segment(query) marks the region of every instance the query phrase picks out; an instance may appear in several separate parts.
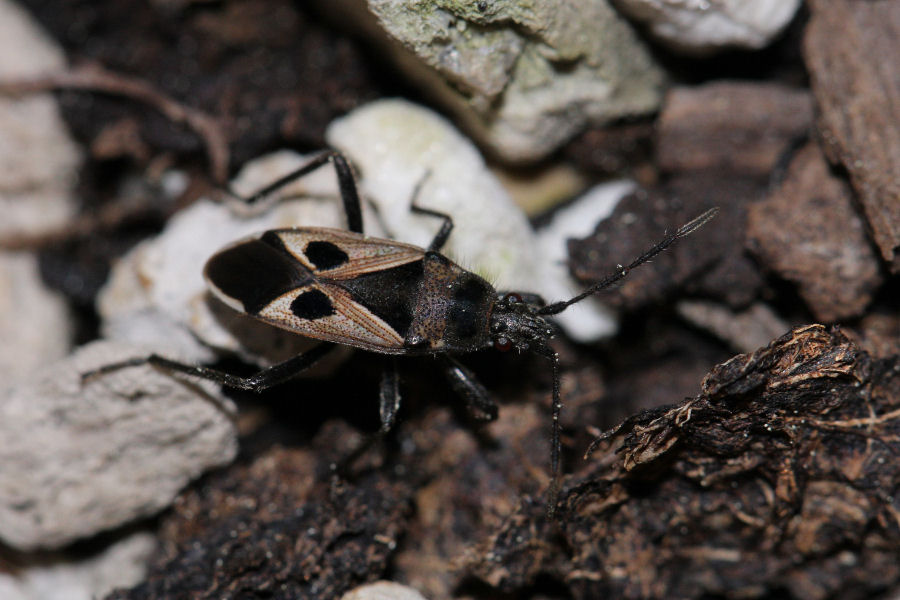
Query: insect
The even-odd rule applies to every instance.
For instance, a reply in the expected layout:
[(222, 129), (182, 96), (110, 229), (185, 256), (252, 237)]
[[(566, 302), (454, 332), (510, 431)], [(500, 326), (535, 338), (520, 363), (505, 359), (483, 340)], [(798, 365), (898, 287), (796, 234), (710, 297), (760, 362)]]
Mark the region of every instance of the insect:
[[(252, 205), (291, 182), (330, 162), (335, 168), (349, 230), (310, 227), (272, 230), (237, 241), (218, 252), (207, 261), (203, 274), (213, 294), (231, 308), (277, 327), (323, 341), (311, 350), (244, 378), (203, 366), (184, 364), (156, 354), (106, 365), (83, 375), (83, 379), (127, 367), (146, 364), (207, 379), (235, 388), (260, 391), (294, 377), (322, 358), (338, 344), (392, 356), (430, 355), (441, 361), (450, 384), (477, 417), (493, 421), (499, 410), (485, 388), (454, 356), (490, 347), (503, 351), (530, 351), (549, 359), (552, 369), (551, 481), (548, 498), (548, 513), (554, 514), (560, 479), (560, 381), (558, 356), (549, 343), (555, 332), (547, 318), (623, 279), (631, 269), (643, 264), (714, 217), (717, 211), (714, 207), (673, 232), (636, 259), (570, 299), (548, 304), (535, 294), (499, 291), (483, 278), (460, 267), (440, 253), (454, 226), (451, 216), (412, 204), (412, 211), (441, 219), (441, 227), (427, 248), (364, 236), (359, 195), (351, 168), (342, 154), (328, 150), (244, 200)], [(393, 426), (400, 402), (396, 362), (392, 360), (380, 379), (380, 433), (386, 433)]]

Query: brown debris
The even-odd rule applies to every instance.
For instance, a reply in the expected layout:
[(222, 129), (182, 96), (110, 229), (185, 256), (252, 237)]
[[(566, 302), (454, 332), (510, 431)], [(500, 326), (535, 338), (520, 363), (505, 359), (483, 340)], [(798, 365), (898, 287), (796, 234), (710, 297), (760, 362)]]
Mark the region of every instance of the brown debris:
[(790, 327), (767, 305), (758, 301), (742, 311), (735, 311), (716, 303), (699, 300), (682, 300), (677, 305), (678, 313), (690, 323), (713, 333), (720, 339), (727, 342), (731, 348), (739, 352), (751, 352), (787, 331)]
[(847, 332), (857, 344), (873, 356), (880, 358), (885, 358), (896, 355), (900, 355), (900, 315), (895, 311), (890, 313), (880, 312), (874, 312), (863, 317), (853, 330), (847, 330)]
[(426, 483), (417, 490), (415, 499), (416, 511), (404, 538), (404, 543), (394, 562), (398, 577), (430, 598), (447, 598), (466, 576), (462, 560), (475, 541), (483, 538), (486, 531), (496, 531), (521, 502), (528, 502), (546, 509), (546, 499), (543, 492), (548, 482), (549, 430), (549, 410), (537, 403), (502, 407), (502, 417), (479, 434), (455, 421), (447, 411), (432, 411), (428, 418), (415, 424), (404, 424), (415, 444), (418, 460), (410, 468)]
[(743, 241), (748, 204), (764, 197), (781, 157), (798, 141), (807, 136), (812, 124), (812, 100), (808, 92), (778, 84), (725, 82), (693, 87), (674, 88), (666, 97), (657, 128), (657, 167), (666, 176), (646, 190), (620, 202), (612, 217), (600, 223), (590, 238), (569, 241), (570, 263), (574, 276), (587, 284), (607, 274), (618, 263), (632, 259), (661, 237), (662, 232), (688, 220), (711, 206), (720, 206), (720, 215), (701, 231), (629, 276), (616, 291), (605, 296), (603, 300), (631, 310), (660, 300), (686, 284), (689, 291), (718, 299), (735, 308), (743, 308), (757, 299), (763, 280), (758, 268), (745, 252)]
[[(630, 329), (611, 342), (602, 360), (602, 367), (605, 377), (606, 394), (598, 395), (590, 411), (586, 411), (565, 426), (570, 436), (587, 428), (597, 428), (601, 431), (615, 426), (625, 419), (641, 411), (669, 404), (680, 399), (694, 396), (699, 388), (699, 382), (713, 364), (727, 360), (732, 354), (709, 336), (672, 318), (673, 317), (651, 317), (640, 329)], [(592, 431), (590, 435), (571, 445), (573, 452), (572, 469), (581, 468), (585, 464), (579, 459), (597, 431)], [(566, 395), (563, 416), (576, 413)]]
[[(149, 89), (194, 113), (206, 115), (221, 129), (228, 154), (223, 158), (217, 145), (211, 163), (215, 176), (221, 180), (221, 168), (230, 155), (232, 168), (266, 151), (283, 146), (318, 148), (324, 146), (324, 129), (333, 118), (392, 89), (392, 82), (378, 83), (368, 56), (350, 39), (318, 21), (305, 2), (238, 0), (223, 3), (177, 2), (167, 5), (139, 0), (101, 0), (91, 3), (25, 0), (23, 4), (63, 45), (72, 64), (92, 63), (125, 77), (138, 77)], [(142, 104), (94, 93), (69, 92), (59, 95), (61, 110), (74, 134), (92, 149), (109, 146), (94, 145), (98, 137), (109, 139), (108, 127), (122, 129), (121, 121), (137, 121), (141, 140), (154, 156), (168, 153), (183, 159), (204, 150), (202, 139)], [(201, 122), (205, 136), (211, 135)]]
[(543, 542), (539, 507), (524, 505), (487, 542), (469, 566), (484, 580), (506, 591), (528, 586), (542, 573), (565, 581), (573, 598), (640, 598), (763, 597), (787, 591), (796, 598), (867, 597), (900, 582), (900, 567), (895, 560), (900, 537), (897, 485), (900, 477), (900, 359), (874, 360), (838, 331), (812, 325), (798, 328), (752, 354), (740, 355), (714, 368), (704, 380), (701, 394), (680, 404), (642, 412), (597, 439), (588, 472), (571, 477), (564, 492), (559, 549), (569, 558), (552, 560), (528, 550)]
[(756, 266), (744, 254), (743, 244), (739, 236), (744, 227), (746, 204), (760, 193), (759, 186), (746, 179), (729, 178), (713, 173), (699, 173), (671, 179), (666, 185), (651, 190), (638, 192), (621, 200), (611, 216), (600, 223), (592, 235), (580, 240), (568, 240), (570, 266), (574, 276), (586, 284), (598, 280), (613, 271), (618, 263), (626, 264), (660, 240), (666, 231), (670, 231), (700, 214), (712, 206), (720, 206), (720, 212), (709, 224), (629, 275), (619, 286), (603, 295), (602, 300), (614, 306), (633, 309), (660, 301), (678, 289), (689, 285), (690, 291), (706, 293), (734, 305), (745, 305), (755, 298), (761, 279)]
[(808, 91), (772, 83), (718, 82), (695, 87), (675, 87), (668, 93), (658, 124), (657, 162), (662, 171), (672, 172), (714, 170), (767, 179), (784, 151), (791, 143), (807, 134), (812, 124), (812, 100)]
[(765, 265), (786, 279), (797, 283), (800, 294), (818, 319), (829, 322), (861, 315), (882, 282), (877, 257), (870, 246), (861, 221), (854, 209), (849, 188), (842, 180), (830, 174), (825, 159), (817, 145), (809, 144), (794, 157), (785, 180), (766, 200), (751, 204), (748, 211), (747, 232), (749, 246)]
[[(714, 221), (633, 274), (602, 298), (627, 310), (621, 336), (601, 346), (554, 343), (562, 358), (564, 486), (557, 518), (548, 521), (550, 371), (542, 357), (479, 354), (464, 358), (500, 402), (499, 420), (484, 426), (471, 425), (437, 369), (412, 360), (403, 380), (404, 408), (392, 435), (360, 457), (347, 481), (330, 477), (329, 464), (351, 454), (363, 438), (356, 429), (377, 429), (377, 359), (359, 357), (332, 379), (287, 385), (247, 404), (267, 409), (246, 427), (241, 462), (199, 481), (159, 521), (160, 547), (146, 582), (110, 598), (334, 598), (362, 583), (387, 578), (412, 585), (430, 599), (551, 598), (868, 597), (900, 586), (900, 460), (900, 366), (896, 311), (860, 317), (854, 339), (820, 326), (807, 326), (714, 368), (697, 394), (699, 378), (731, 353), (712, 335), (674, 319), (672, 298), (690, 297), (716, 336), (746, 348), (782, 322), (747, 310), (765, 307), (786, 323), (808, 318), (792, 287), (768, 280), (746, 247), (748, 213), (763, 265), (792, 280), (782, 257), (802, 256), (801, 242), (850, 239), (859, 252), (866, 242), (844, 190), (809, 148), (795, 160), (786, 182), (768, 199), (787, 152), (812, 130), (812, 93), (776, 83), (727, 81), (673, 89), (659, 118), (588, 131), (564, 150), (561, 157), (594, 174), (627, 171), (648, 189), (624, 200), (589, 238), (570, 242), (572, 271), (585, 282), (593, 282), (713, 205), (722, 209)], [(335, 27), (322, 26), (303, 2), (236, 0), (225, 2), (101, 0), (92, 3), (22, 0), (65, 46), (72, 64), (96, 63), (122, 76), (107, 92), (138, 80), (178, 108), (210, 116), (223, 138), (219, 170), (276, 147), (319, 148), (331, 119), (379, 95), (402, 92), (392, 74)], [(807, 37), (807, 53), (825, 126), (834, 118), (840, 127), (826, 140), (851, 173), (869, 221), (891, 232), (885, 189), (893, 154), (872, 158), (891, 131), (882, 131), (887, 101), (877, 97), (851, 98), (844, 85), (888, 68), (888, 59), (854, 66), (860, 73), (819, 73), (812, 63), (835, 55), (860, 61), (889, 40), (866, 40), (858, 17), (848, 32)], [(91, 151), (85, 198), (106, 195), (123, 156), (150, 171), (154, 165), (188, 166), (210, 146), (185, 120), (180, 125), (146, 102), (72, 90), (56, 95), (71, 127)], [(818, 292), (810, 306), (859, 315), (873, 293), (872, 253), (858, 261), (844, 290), (831, 259), (802, 280)], [(72, 235), (130, 229), (135, 210), (98, 210), (72, 223)], [(807, 237), (777, 237), (797, 226), (788, 202), (810, 189), (802, 218), (829, 221)], [(832, 26), (823, 13), (873, 14), (893, 8), (813, 2), (815, 27)], [(691, 62), (693, 81), (739, 72)], [(595, 436), (599, 445), (587, 462), (581, 456)], [(763, 63), (773, 55), (753, 54), (744, 60)], [(890, 303), (891, 295), (882, 293), (871, 304)], [(72, 277), (68, 262), (53, 271)], [(832, 227), (856, 222), (850, 233)]]
[(651, 164), (653, 151), (653, 143), (654, 123), (649, 121), (637, 121), (615, 124), (603, 127), (590, 128), (567, 144), (564, 148), (564, 154), (582, 170), (604, 174), (630, 173), (640, 179), (641, 173), (653, 168)]
[(859, 2), (844, 0), (814, 0), (809, 3), (811, 15), (804, 42), (804, 55), (819, 110), (819, 125), (825, 149), (830, 159), (841, 164), (847, 171), (881, 254), (893, 273), (900, 273), (900, 126), (900, 77), (896, 57), (900, 55), (900, 2)]
[(377, 580), (384, 571), (404, 528), (404, 518), (408, 505), (408, 489), (376, 473), (354, 482), (352, 486), (343, 484), (329, 485), (321, 475), (323, 466), (310, 450), (274, 449), (259, 456), (253, 463), (209, 477), (205, 484), (179, 498), (172, 516), (164, 523), (162, 535), (163, 548), (146, 581), (131, 590), (114, 592), (108, 600), (189, 598), (210, 599), (261, 597), (332, 599), (362, 583)]

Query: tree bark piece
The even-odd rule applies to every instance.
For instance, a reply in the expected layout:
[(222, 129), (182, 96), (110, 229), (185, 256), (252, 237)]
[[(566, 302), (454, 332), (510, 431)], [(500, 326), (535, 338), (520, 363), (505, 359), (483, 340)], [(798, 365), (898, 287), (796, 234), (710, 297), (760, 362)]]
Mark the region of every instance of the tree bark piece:
[(866, 236), (863, 223), (852, 205), (852, 192), (843, 180), (832, 175), (817, 145), (809, 144), (795, 157), (788, 170), (786, 181), (765, 200), (749, 205), (747, 225), (748, 245), (765, 265), (786, 279), (797, 283), (800, 293), (818, 320), (829, 322), (861, 315), (882, 282), (877, 257)]
[(900, 127), (900, 63), (896, 59), (900, 54), (900, 2), (853, 2), (845, 0), (812, 0), (809, 4), (812, 14), (804, 42), (804, 56), (820, 113), (819, 126), (826, 151), (832, 161), (840, 163), (848, 172), (882, 256), (893, 273), (900, 273)]

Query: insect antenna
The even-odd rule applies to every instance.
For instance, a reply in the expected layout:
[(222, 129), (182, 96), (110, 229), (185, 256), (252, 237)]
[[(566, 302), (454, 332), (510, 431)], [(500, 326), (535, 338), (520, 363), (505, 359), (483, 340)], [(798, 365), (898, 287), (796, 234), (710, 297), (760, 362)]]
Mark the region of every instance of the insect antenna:
[(708, 210), (689, 222), (680, 227), (626, 266), (619, 265), (614, 273), (595, 283), (579, 294), (568, 300), (556, 302), (536, 310), (536, 314), (543, 315), (554, 315), (561, 312), (571, 305), (581, 301), (590, 296), (611, 286), (624, 278), (633, 269), (649, 261), (666, 249), (676, 241), (692, 233), (710, 221), (719, 211), (718, 206)]
[[(597, 282), (584, 291), (569, 300), (553, 303), (536, 310), (534, 314), (545, 315), (552, 315), (560, 313), (568, 307), (612, 285), (625, 277), (630, 270), (652, 259), (679, 239), (692, 233), (704, 225), (716, 215), (719, 209), (716, 207), (708, 210), (679, 228), (633, 261), (626, 267), (619, 266), (616, 272)], [(547, 516), (552, 519), (556, 511), (559, 494), (560, 476), (561, 435), (559, 419), (562, 406), (560, 388), (559, 356), (550, 346), (542, 344), (531, 347), (534, 352), (549, 359), (552, 364), (553, 387), (552, 394), (551, 480), (548, 493)]]

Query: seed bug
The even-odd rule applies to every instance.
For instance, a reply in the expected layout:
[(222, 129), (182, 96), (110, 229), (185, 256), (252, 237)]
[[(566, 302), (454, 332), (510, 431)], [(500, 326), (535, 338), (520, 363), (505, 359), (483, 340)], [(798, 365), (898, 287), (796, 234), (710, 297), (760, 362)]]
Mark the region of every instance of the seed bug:
[[(359, 193), (350, 166), (341, 153), (327, 151), (243, 200), (254, 205), (279, 189), (330, 162), (335, 169), (349, 230), (313, 227), (271, 230), (237, 241), (211, 256), (203, 271), (212, 294), (233, 309), (270, 324), (323, 342), (313, 349), (244, 378), (206, 367), (186, 364), (155, 354), (106, 365), (83, 375), (84, 379), (127, 367), (149, 364), (168, 370), (211, 380), (232, 388), (260, 391), (292, 378), (319, 361), (338, 344), (392, 356), (431, 356), (441, 361), (452, 389), (465, 400), (470, 411), (484, 420), (494, 420), (499, 410), (485, 388), (454, 356), (491, 347), (501, 351), (530, 351), (550, 360), (552, 368), (551, 482), (548, 494), (548, 515), (555, 511), (560, 477), (560, 380), (558, 355), (548, 343), (555, 332), (547, 318), (623, 279), (630, 270), (652, 259), (679, 239), (697, 230), (715, 216), (718, 209), (712, 208), (676, 230), (631, 262), (568, 300), (546, 304), (537, 294), (497, 291), (488, 281), (456, 264), (439, 252), (454, 229), (451, 216), (410, 203), (412, 211), (442, 220), (440, 228), (427, 248), (364, 236)], [(395, 360), (391, 360), (381, 377), (379, 400), (380, 434), (391, 430), (401, 403)]]

